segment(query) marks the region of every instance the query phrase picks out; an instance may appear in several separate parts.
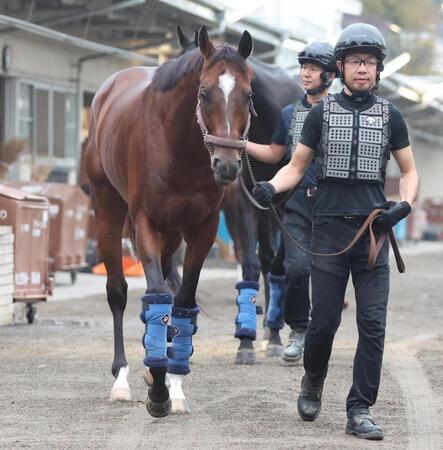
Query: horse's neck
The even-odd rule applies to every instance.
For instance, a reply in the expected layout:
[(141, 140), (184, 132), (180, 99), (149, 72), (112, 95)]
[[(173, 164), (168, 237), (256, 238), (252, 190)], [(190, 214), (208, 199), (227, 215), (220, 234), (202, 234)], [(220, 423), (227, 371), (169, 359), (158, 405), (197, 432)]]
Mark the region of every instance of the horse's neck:
[(173, 153), (177, 153), (182, 157), (197, 159), (206, 156), (206, 150), (204, 151), (202, 134), (197, 124), (196, 109), (198, 96), (199, 78), (198, 74), (192, 74), (183, 79), (172, 91), (167, 93), (169, 100), (163, 103), (163, 107), (162, 116), (166, 118), (164, 122), (166, 134), (173, 144), (171, 149)]
[[(199, 83), (199, 78), (198, 74), (190, 74), (178, 83), (176, 87), (172, 90), (169, 98), (169, 102), (165, 102), (164, 106), (168, 116), (174, 116), (175, 120), (186, 121), (190, 120), (194, 121), (195, 117), (195, 109), (197, 104)], [(187, 114), (192, 111), (192, 115)]]

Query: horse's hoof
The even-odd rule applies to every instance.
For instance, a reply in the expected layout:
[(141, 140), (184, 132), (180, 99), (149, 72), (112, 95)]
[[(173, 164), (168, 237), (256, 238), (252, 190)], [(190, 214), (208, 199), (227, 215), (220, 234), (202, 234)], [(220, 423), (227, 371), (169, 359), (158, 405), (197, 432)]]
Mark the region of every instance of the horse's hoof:
[(246, 348), (242, 348), (244, 349), (238, 349), (236, 356), (235, 363), (238, 364), (243, 364), (250, 365), (255, 363), (256, 361), (256, 354), (254, 349)]
[(125, 387), (117, 387), (111, 389), (111, 392), (109, 400), (110, 402), (127, 401), (132, 401), (132, 397), (130, 389)]
[(266, 348), (266, 349), (265, 353), (267, 357), (281, 357), (283, 354), (283, 345), (275, 344), (268, 344)]
[(186, 414), (190, 413), (190, 410), (188, 402), (186, 399), (172, 399), (172, 404), (171, 413), (174, 414)]
[(170, 414), (171, 410), (171, 401), (169, 397), (166, 401), (160, 403), (154, 402), (150, 399), (148, 394), (147, 402), (146, 400), (146, 406), (147, 410), (152, 417), (159, 418), (164, 417)]

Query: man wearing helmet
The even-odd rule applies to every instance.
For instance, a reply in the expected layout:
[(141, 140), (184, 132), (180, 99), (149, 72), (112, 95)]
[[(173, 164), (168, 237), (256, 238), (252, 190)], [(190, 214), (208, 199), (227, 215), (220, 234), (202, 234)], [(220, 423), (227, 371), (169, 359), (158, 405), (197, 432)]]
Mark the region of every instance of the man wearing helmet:
[[(294, 362), (302, 358), (306, 330), (309, 320), (310, 303), (309, 288), (310, 259), (308, 254), (299, 249), (289, 240), (285, 238), (273, 263), (269, 277), (270, 289), (270, 302), (265, 323), (271, 330), (270, 344), (266, 352), (270, 356), (281, 354), (281, 342), (278, 331), (283, 327), (283, 319), (291, 328), (288, 346), (284, 349), (283, 358), (289, 362)], [(285, 155), (291, 156), (299, 140), (304, 120), (311, 107), (328, 94), (328, 89), (338, 72), (333, 46), (326, 42), (314, 42), (305, 46), (298, 54), (298, 59), (301, 66), (300, 73), (300, 80), (306, 92), (304, 99), (283, 108), (278, 124), (273, 134), (271, 145), (264, 145), (248, 142), (246, 150), (250, 155), (259, 160), (270, 163), (278, 163)], [(301, 182), (285, 202), (284, 209), (286, 227), (294, 234), (309, 248), (311, 238), (312, 210), (316, 187), (315, 165), (312, 163)]]
[[(320, 253), (334, 253), (343, 249), (352, 239), (369, 213), (376, 207), (382, 207), (383, 211), (377, 221), (377, 228), (388, 230), (409, 213), (418, 190), (418, 177), (405, 123), (399, 111), (390, 103), (374, 94), (382, 69), (386, 51), (384, 38), (376, 28), (367, 24), (353, 24), (343, 30), (335, 49), (344, 89), (341, 93), (327, 97), (312, 109), (306, 118), (297, 148), (289, 164), (281, 169), (270, 182), (260, 182), (253, 192), (256, 199), (263, 204), (269, 204), (275, 192), (286, 191), (299, 183), (314, 157), (317, 171), (318, 187), (314, 212), (311, 250)], [(313, 256), (311, 269), (312, 287), (312, 301), (311, 320), (307, 331), (304, 354), (305, 372), (298, 401), (298, 411), (303, 420), (314, 421), (320, 412), (323, 386), (326, 377), (333, 340), (341, 318), (341, 307), (350, 272), (354, 284), (357, 310), (356, 315), (359, 337), (353, 368), (353, 383), (346, 401), (347, 417), (346, 433), (369, 439), (383, 439), (383, 431), (369, 415), (369, 408), (375, 404), (378, 392), (382, 364), (389, 285), (388, 244), (383, 245), (372, 271), (367, 270), (369, 238), (366, 234), (347, 254), (332, 257)], [(400, 187), (401, 203), (387, 202), (383, 192), (386, 167), (391, 152), (401, 172)]]

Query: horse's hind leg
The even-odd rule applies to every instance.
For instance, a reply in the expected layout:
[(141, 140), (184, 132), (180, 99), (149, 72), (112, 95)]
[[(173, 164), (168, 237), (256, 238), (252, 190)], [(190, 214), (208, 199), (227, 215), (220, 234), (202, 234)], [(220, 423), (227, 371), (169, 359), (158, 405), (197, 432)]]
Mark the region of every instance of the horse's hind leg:
[(123, 332), (123, 317), (127, 299), (127, 284), (123, 274), (122, 265), (122, 247), (121, 242), (123, 225), (127, 215), (127, 206), (125, 202), (113, 187), (105, 180), (96, 186), (92, 186), (92, 197), (95, 211), (97, 228), (98, 247), (103, 258), (107, 273), (107, 282), (106, 286), (108, 303), (113, 316), (114, 332), (114, 358), (112, 366), (112, 373), (116, 379), (111, 392), (110, 401), (131, 400), (131, 393), (126, 379), (129, 369), (125, 356)]

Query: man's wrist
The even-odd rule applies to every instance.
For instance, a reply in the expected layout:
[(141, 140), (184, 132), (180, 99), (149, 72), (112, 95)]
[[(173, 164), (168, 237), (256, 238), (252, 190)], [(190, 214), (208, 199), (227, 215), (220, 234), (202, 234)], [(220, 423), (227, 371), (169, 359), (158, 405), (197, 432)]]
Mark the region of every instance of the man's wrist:
[(273, 192), (273, 195), (276, 195), (277, 191), (276, 193), (276, 189), (275, 187), (272, 183), (272, 182), (269, 181), (269, 183), (268, 181), (269, 185)]
[(276, 187), (273, 183), (272, 180), (270, 180), (267, 182), (270, 186), (271, 188), (272, 186), (273, 191), (273, 195), (276, 195), (277, 193)]

